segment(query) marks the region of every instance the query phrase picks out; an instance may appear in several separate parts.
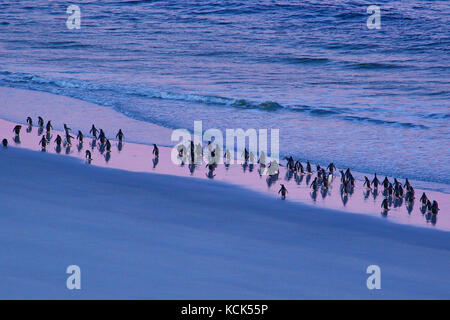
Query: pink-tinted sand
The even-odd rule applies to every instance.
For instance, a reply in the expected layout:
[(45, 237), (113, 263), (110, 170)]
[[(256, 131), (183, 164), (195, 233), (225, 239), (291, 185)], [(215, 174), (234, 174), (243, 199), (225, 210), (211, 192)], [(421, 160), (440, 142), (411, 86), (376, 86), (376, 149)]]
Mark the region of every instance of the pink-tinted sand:
[[(376, 192), (364, 188), (362, 181), (357, 180), (354, 192), (346, 197), (341, 196), (339, 176), (335, 174), (333, 181), (327, 191), (319, 189), (315, 194), (309, 186), (315, 175), (295, 175), (282, 166), (277, 180), (271, 179), (266, 175), (260, 173), (260, 168), (258, 164), (252, 165), (232, 164), (227, 168), (222, 163), (215, 169), (213, 177), (209, 176), (205, 163), (193, 166), (188, 164), (182, 165), (174, 164), (171, 159), (171, 148), (159, 147), (160, 153), (159, 158), (155, 158), (152, 153), (153, 147), (149, 145), (123, 142), (119, 151), (119, 144), (117, 140), (110, 139), (112, 146), (111, 152), (101, 151), (97, 142), (94, 147), (92, 138), (85, 137), (83, 146), (74, 138), (71, 147), (62, 146), (59, 151), (54, 140), (58, 134), (64, 137), (62, 132), (51, 130), (51, 142), (46, 148), (45, 152), (62, 154), (81, 159), (86, 165), (90, 165), (139, 172), (144, 172), (182, 176), (187, 176), (202, 179), (212, 179), (229, 183), (231, 188), (235, 184), (276, 197), (282, 182), (288, 189), (287, 201), (295, 201), (355, 213), (366, 214), (388, 219), (394, 222), (418, 226), (432, 227), (443, 230), (450, 230), (450, 217), (447, 212), (450, 205), (450, 195), (443, 193), (425, 190), (428, 198), (438, 201), (440, 208), (439, 214), (422, 213), (418, 199), (424, 190), (416, 189), (416, 199), (412, 206), (408, 207), (404, 201), (397, 204), (393, 203), (387, 214), (383, 214), (380, 206), (383, 199), (382, 187)], [(23, 126), (18, 141), (11, 129), (17, 124), (0, 119), (0, 139), (7, 138), (10, 147), (26, 148), (37, 151), (42, 151), (39, 143), (42, 134), (46, 134), (45, 129)], [(90, 150), (92, 154), (92, 160), (89, 164), (85, 159), (85, 150)], [(77, 129), (73, 128), (72, 135), (76, 136)], [(8, 152), (5, 148), (2, 152)]]

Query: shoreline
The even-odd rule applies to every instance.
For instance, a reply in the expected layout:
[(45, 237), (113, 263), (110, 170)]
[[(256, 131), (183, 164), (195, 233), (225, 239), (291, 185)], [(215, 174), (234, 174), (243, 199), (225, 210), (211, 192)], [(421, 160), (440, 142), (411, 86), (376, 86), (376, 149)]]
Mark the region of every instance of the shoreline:
[[(63, 130), (62, 123), (70, 123), (73, 127), (81, 129), (84, 132), (89, 130), (91, 123), (86, 123), (86, 119), (95, 119), (95, 124), (104, 129), (114, 128), (114, 130), (122, 129), (126, 134), (126, 140), (135, 143), (149, 145), (148, 141), (165, 146), (172, 146), (176, 144), (169, 139), (173, 130), (155, 123), (143, 121), (129, 117), (124, 113), (118, 111), (111, 107), (98, 105), (94, 103), (63, 95), (54, 94), (50, 92), (31, 89), (23, 89), (11, 87), (0, 87), (0, 96), (3, 100), (4, 104), (10, 106), (8, 112), (0, 110), (0, 119), (4, 119), (12, 122), (24, 124), (26, 117), (30, 116), (34, 118), (41, 115), (45, 119), (51, 119), (55, 125), (55, 129)], [(440, 182), (409, 179), (416, 188), (450, 194), (450, 185), (445, 183)], [(364, 175), (370, 176), (374, 173), (368, 173), (354, 171), (354, 177), (363, 181)], [(320, 163), (322, 167), (328, 165), (328, 163)], [(302, 157), (303, 161), (308, 158)], [(391, 178), (395, 176), (387, 175)], [(380, 171), (377, 175), (381, 176)]]
[[(335, 174), (333, 181), (329, 189), (324, 192), (319, 191), (314, 194), (308, 186), (316, 174), (295, 176), (283, 167), (280, 167), (280, 174), (276, 181), (258, 173), (259, 165), (249, 165), (245, 168), (239, 164), (233, 164), (227, 169), (220, 163), (214, 173), (213, 180), (225, 182), (231, 185), (238, 186), (264, 194), (270, 197), (278, 197), (277, 193), (280, 183), (285, 184), (288, 190), (287, 200), (327, 209), (337, 210), (355, 214), (361, 214), (386, 218), (392, 222), (422, 227), (430, 227), (441, 230), (450, 231), (450, 218), (446, 213), (450, 203), (448, 194), (426, 190), (427, 196), (438, 201), (441, 209), (437, 216), (420, 213), (418, 199), (423, 191), (416, 188), (416, 199), (413, 208), (407, 208), (404, 203), (398, 204), (393, 203), (391, 209), (386, 216), (382, 216), (380, 206), (383, 196), (380, 189), (377, 194), (362, 188), (362, 181), (357, 180), (354, 192), (344, 199), (339, 193), (339, 176)], [(99, 151), (98, 146), (92, 146), (92, 139), (86, 136), (84, 145), (80, 148), (75, 141), (70, 149), (63, 148), (58, 152), (53, 141), (58, 134), (64, 136), (61, 131), (52, 130), (52, 141), (46, 152), (71, 156), (85, 161), (84, 151), (88, 149), (92, 151), (93, 160), (91, 164), (97, 166), (136, 172), (149, 172), (175, 176), (192, 177), (209, 181), (208, 172), (204, 164), (192, 167), (187, 165), (179, 166), (172, 163), (170, 159), (171, 148), (165, 147), (160, 147), (160, 156), (157, 163), (152, 155), (152, 147), (148, 145), (132, 143), (124, 141), (121, 152), (118, 148), (117, 141), (112, 141), (112, 150), (106, 159), (107, 153)], [(15, 123), (0, 119), (0, 137), (7, 137), (12, 146), (38, 151), (41, 149), (38, 145), (40, 137), (38, 127), (31, 127), (31, 131), (27, 133), (26, 126), (22, 128), (20, 144), (14, 143), (12, 129)], [(73, 128), (74, 136), (77, 129)]]

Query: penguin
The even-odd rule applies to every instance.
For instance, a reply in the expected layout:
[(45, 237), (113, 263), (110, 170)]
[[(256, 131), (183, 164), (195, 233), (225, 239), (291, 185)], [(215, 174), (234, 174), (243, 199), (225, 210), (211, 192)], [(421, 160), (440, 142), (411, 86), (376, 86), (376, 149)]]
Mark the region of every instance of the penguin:
[(44, 127), (44, 122), (43, 118), (39, 116), (38, 119), (38, 123), (39, 127), (42, 127), (40, 128)]
[(152, 153), (156, 156), (154, 157), (159, 157), (159, 149), (156, 144), (153, 144), (153, 149)]
[(249, 158), (249, 153), (247, 149), (245, 147), (244, 150), (242, 154), (244, 157), (245, 162), (248, 162)]
[(318, 185), (317, 181), (317, 177), (316, 176), (310, 186), (310, 188), (314, 189), (313, 190), (313, 191), (317, 191)]
[[(195, 162), (195, 146), (193, 141), (191, 139), (189, 146), (190, 162), (192, 164), (196, 163)], [(193, 173), (192, 171), (191, 174)]]
[(42, 136), (41, 141), (40, 139), (39, 145), (43, 146), (42, 147), (42, 150), (45, 151), (47, 144), (47, 140), (45, 136)]
[(270, 162), (268, 169), (269, 173), (267, 173), (271, 176), (277, 176), (279, 173), (279, 165), (277, 161), (275, 160), (274, 160)]
[(72, 129), (68, 127), (67, 124), (64, 124), (64, 129), (67, 136), (71, 130)]
[[(177, 147), (178, 155), (179, 157), (183, 157), (186, 153), (186, 147), (182, 144), (181, 144)], [(211, 158), (214, 158), (215, 154), (214, 151), (211, 150), (211, 154), (210, 152)], [(210, 159), (210, 162), (213, 162), (214, 160), (215, 159)]]
[(111, 151), (111, 144), (109, 140), (107, 138), (106, 141), (106, 151), (109, 152)]
[(333, 162), (331, 162), (327, 167), (327, 168), (332, 175), (333, 173), (336, 169), (336, 168)]
[(93, 124), (89, 132), (90, 133), (92, 134), (95, 139), (97, 139), (97, 135), (98, 131), (96, 127), (93, 125), (95, 124)]
[(121, 129), (119, 129), (119, 131), (116, 135), (116, 139), (117, 137), (119, 141), (123, 141), (122, 140), (124, 136), (124, 135)]
[(295, 165), (292, 156), (288, 157), (285, 157), (285, 160), (287, 160), (287, 164), (286, 165), (287, 169), (292, 170), (293, 170)]
[(404, 186), (405, 188), (409, 188), (411, 186), (408, 180), (408, 178), (406, 178)]
[(78, 131), (77, 138), (81, 144), (82, 142), (83, 144), (83, 139), (84, 137), (82, 132), (80, 131)]
[(250, 164), (254, 164), (255, 160), (255, 156), (254, 156), (253, 152), (250, 152), (249, 158)]
[(432, 210), (432, 204), (430, 200), (428, 199), (426, 203), (427, 210), (430, 211)]
[(351, 173), (349, 173), (348, 180), (351, 186), (354, 187), (355, 185), (355, 180)]
[(86, 150), (85, 155), (86, 159), (89, 161), (93, 160), (92, 159), (92, 156), (90, 150)]
[(26, 121), (29, 126), (32, 126), (33, 122), (31, 117), (27, 117)]
[(401, 185), (399, 181), (395, 178), (394, 179), (394, 186), (396, 189), (398, 185)]
[(310, 164), (309, 160), (307, 161), (306, 172), (309, 174), (313, 173), (312, 172), (311, 164)]
[(48, 132), (52, 131), (50, 130), (53, 129), (52, 124), (51, 126), (51, 122), (50, 119), (47, 123), (46, 127), (46, 131)]
[(228, 148), (225, 153), (226, 163), (229, 164), (230, 164), (231, 160), (231, 154)]
[(13, 129), (12, 131), (17, 135), (19, 135), (22, 127), (21, 125), (16, 125)]
[(322, 186), (324, 189), (328, 189), (328, 178), (326, 177), (326, 173), (323, 173), (322, 178), (323, 176), (322, 182)]
[(388, 176), (386, 176), (382, 183), (384, 188), (386, 189), (388, 188), (390, 183), (387, 177)]
[(407, 191), (405, 195), (405, 201), (408, 202), (413, 202), (414, 198), (414, 189), (410, 186)]
[(380, 182), (377, 177), (377, 175), (375, 172), (374, 179), (372, 181), (372, 185), (373, 185), (375, 189), (377, 189), (379, 184), (380, 184)]
[(343, 184), (347, 181), (346, 180), (345, 174), (343, 170), (340, 170), (341, 178), (340, 177), (341, 183), (342, 184)]
[(302, 173), (300, 174), (304, 174), (304, 168), (300, 160), (300, 159), (296, 161), (295, 165), (296, 171)]
[(436, 200), (433, 200), (433, 202), (431, 206), (431, 210), (432, 214), (436, 215), (440, 209), (439, 210), (438, 204)]
[(69, 134), (66, 133), (66, 141), (68, 146), (71, 146), (71, 144), (72, 146), (71, 139), (75, 138)]
[(55, 140), (56, 143), (58, 147), (60, 147), (62, 142), (62, 139), (60, 135), (57, 135), (56, 139)]
[(345, 172), (346, 179), (347, 177), (348, 179), (351, 174), (350, 168), (347, 168), (347, 170)]
[(389, 205), (388, 200), (386, 197), (382, 202), (381, 207), (382, 207), (384, 211), (388, 211), (389, 209)]
[(266, 164), (266, 156), (264, 152), (265, 151), (261, 151), (259, 157), (259, 163), (261, 166), (265, 166)]
[(283, 200), (286, 198), (286, 195), (288, 192), (285, 186), (283, 185), (285, 184), (281, 184), (281, 187), (279, 191), (278, 192), (279, 195), (281, 192), (281, 196)]
[(364, 184), (362, 185), (365, 186), (369, 189), (371, 188), (371, 183), (367, 177), (368, 176), (364, 176), (365, 180)]
[(104, 129), (100, 129), (99, 137), (101, 145), (102, 144), (104, 144), (106, 140), (106, 136), (103, 130)]
[(394, 189), (392, 184), (390, 182), (388, 188), (388, 193), (391, 197), (393, 194)]
[(421, 203), (424, 205), (426, 204), (428, 199), (425, 193), (424, 191), (420, 199)]
[(7, 148), (8, 144), (8, 140), (6, 138), (2, 140), (2, 144), (4, 148)]

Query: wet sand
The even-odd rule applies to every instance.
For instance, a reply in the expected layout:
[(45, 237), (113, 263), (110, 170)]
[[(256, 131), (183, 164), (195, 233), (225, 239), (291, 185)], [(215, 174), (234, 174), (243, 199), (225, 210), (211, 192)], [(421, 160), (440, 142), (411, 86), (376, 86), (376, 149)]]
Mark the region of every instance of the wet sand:
[[(153, 146), (148, 145), (124, 142), (120, 144), (117, 140), (110, 139), (112, 146), (111, 153), (100, 149), (99, 142), (94, 143), (91, 138), (86, 137), (82, 146), (74, 139), (71, 147), (65, 146), (58, 149), (54, 140), (58, 134), (64, 137), (62, 132), (52, 130), (50, 138), (51, 142), (46, 149), (47, 153), (56, 153), (81, 159), (85, 164), (137, 172), (147, 172), (216, 180), (238, 185), (267, 194), (272, 197), (279, 197), (278, 192), (281, 183), (285, 185), (288, 191), (287, 200), (339, 210), (352, 213), (365, 214), (387, 219), (393, 222), (416, 226), (427, 227), (443, 230), (450, 230), (450, 219), (447, 209), (450, 205), (450, 195), (435, 191), (415, 189), (415, 200), (413, 204), (408, 206), (404, 201), (392, 201), (390, 209), (387, 214), (383, 213), (380, 206), (384, 197), (380, 186), (377, 192), (363, 188), (363, 181), (356, 180), (354, 191), (346, 196), (341, 195), (339, 173), (335, 173), (334, 178), (328, 190), (319, 188), (317, 192), (313, 192), (309, 185), (317, 174), (303, 175), (297, 175), (281, 166), (278, 177), (272, 178), (260, 172), (261, 167), (257, 164), (231, 164), (227, 169), (224, 164), (219, 164), (212, 175), (208, 174), (206, 163), (195, 165), (177, 165), (172, 162), (171, 157), (172, 148), (160, 147), (160, 154), (158, 158), (154, 157), (152, 153)], [(0, 139), (7, 138), (10, 146), (15, 147), (41, 151), (39, 144), (42, 134), (46, 133), (45, 129), (41, 130), (37, 127), (31, 127), (23, 126), (19, 141), (11, 130), (17, 124), (0, 119)], [(418, 200), (424, 191), (429, 199), (438, 201), (441, 210), (438, 215), (433, 215), (422, 210)], [(90, 150), (92, 154), (92, 160), (89, 164), (85, 159), (85, 150)], [(116, 132), (105, 132), (108, 138), (115, 136)], [(72, 128), (72, 135), (76, 136), (77, 128)], [(362, 176), (358, 172), (354, 176)], [(371, 181), (373, 176), (367, 175)], [(379, 176), (380, 181), (385, 177)]]

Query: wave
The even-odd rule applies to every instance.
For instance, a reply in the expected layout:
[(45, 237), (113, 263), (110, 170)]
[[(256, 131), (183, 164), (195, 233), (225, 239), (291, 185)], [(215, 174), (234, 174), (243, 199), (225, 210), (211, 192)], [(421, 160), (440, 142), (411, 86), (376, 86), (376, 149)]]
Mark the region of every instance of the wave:
[(376, 63), (372, 62), (370, 63), (349, 63), (349, 67), (351, 68), (358, 69), (387, 69), (404, 68), (408, 66), (403, 65), (394, 64), (386, 63)]
[[(124, 98), (132, 96), (147, 99), (157, 99), (186, 102), (220, 107), (220, 106), (250, 110), (254, 109), (266, 112), (302, 112), (316, 117), (331, 118), (336, 120), (365, 122), (376, 125), (393, 126), (416, 129), (429, 129), (429, 127), (421, 124), (380, 119), (355, 115), (360, 109), (337, 107), (325, 107), (302, 105), (287, 105), (274, 101), (265, 101), (261, 102), (244, 99), (194, 93), (187, 93), (162, 90), (158, 88), (150, 88), (146, 86), (130, 86), (115, 84), (101, 84), (71, 79), (51, 79), (27, 73), (15, 73), (0, 70), (0, 85), (43, 91), (72, 97), (109, 107), (112, 107), (128, 116), (133, 116), (132, 112), (116, 105), (113, 99), (108, 101), (108, 95), (104, 94), (109, 92), (111, 97), (115, 95)], [(448, 119), (449, 114), (432, 113), (424, 117), (438, 119)]]

